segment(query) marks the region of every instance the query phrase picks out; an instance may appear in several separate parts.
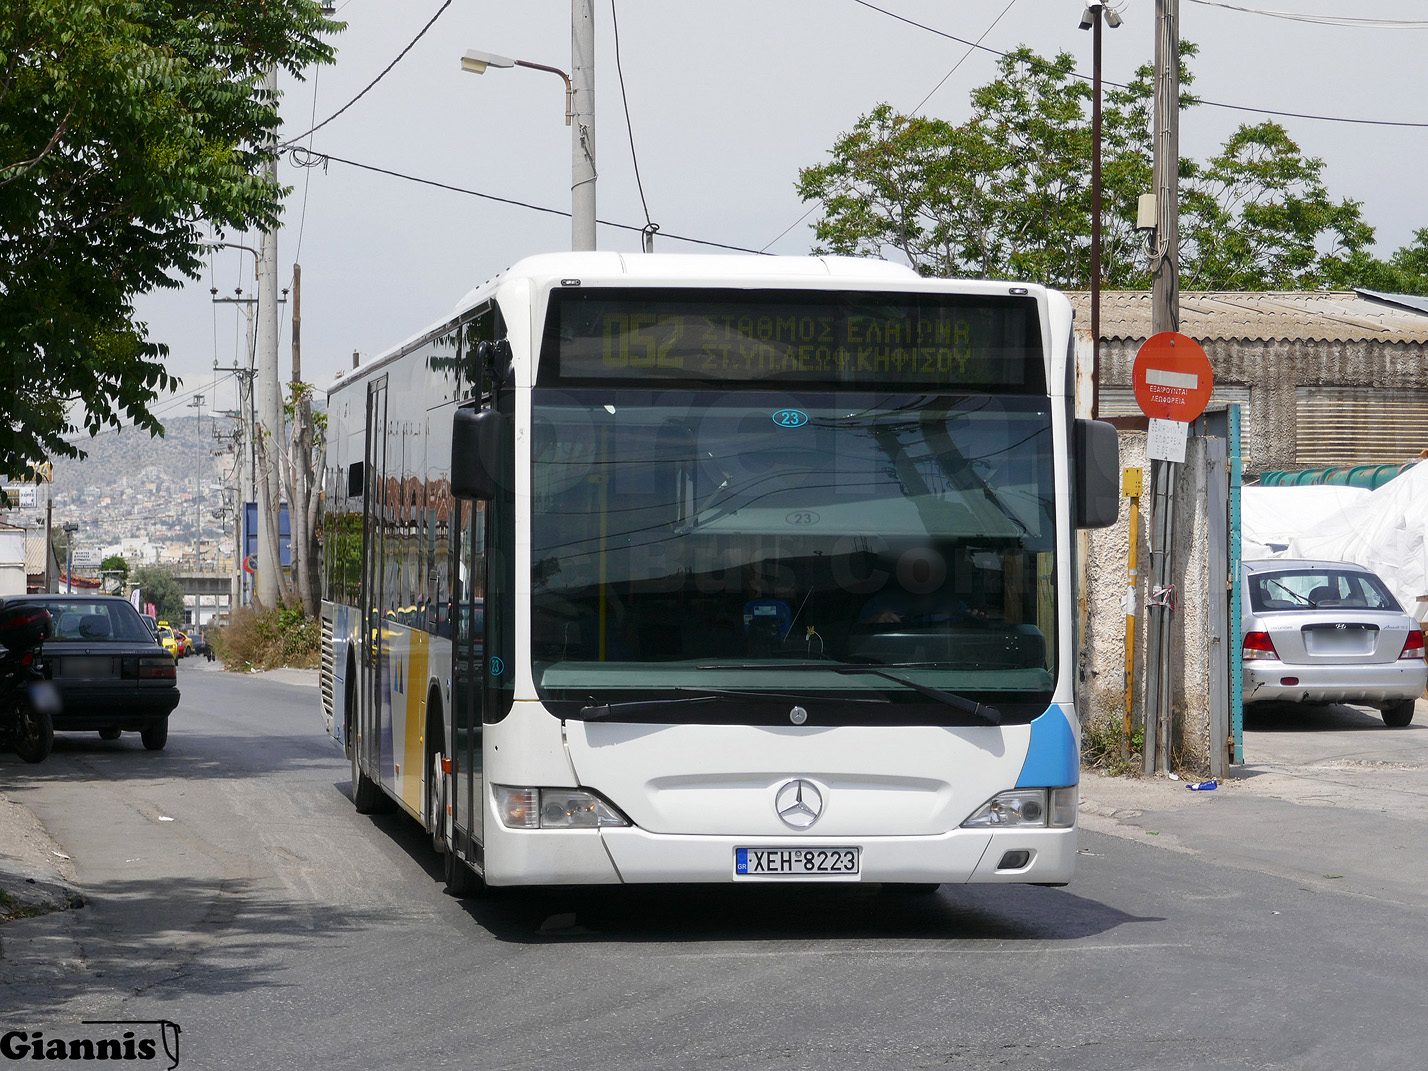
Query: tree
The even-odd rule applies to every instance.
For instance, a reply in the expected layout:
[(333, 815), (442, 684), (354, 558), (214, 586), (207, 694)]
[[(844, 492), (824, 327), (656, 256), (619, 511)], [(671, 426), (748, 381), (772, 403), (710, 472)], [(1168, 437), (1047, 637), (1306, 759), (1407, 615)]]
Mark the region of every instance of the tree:
[(133, 571), (133, 579), (141, 594), (141, 600), (155, 605), (157, 619), (168, 621), (176, 627), (180, 626), (184, 619), (185, 608), (184, 593), (180, 584), (169, 570), (159, 566), (142, 566)]
[(1316, 289), (1343, 274), (1339, 266), (1372, 246), (1374, 231), (1361, 217), (1359, 201), (1332, 201), (1320, 178), (1325, 163), (1319, 158), (1305, 158), (1283, 127), (1271, 121), (1252, 126), (1242, 125), (1228, 140), (1218, 155), (1204, 165), (1192, 164), (1180, 207), (1181, 249), (1181, 283), (1182, 289), (1219, 290)]
[(155, 435), (163, 429), (148, 406), (178, 383), (165, 369), (166, 345), (150, 339), (147, 325), (135, 319), (134, 298), (199, 276), (204, 254), (200, 225), (206, 221), (216, 229), (276, 226), (284, 190), (258, 175), (279, 124), (276, 98), (261, 87), (265, 71), (276, 66), (299, 78), (309, 64), (332, 61), (332, 49), (319, 38), (342, 27), (323, 16), (316, 0), (274, 0), (220, 5), (189, 0), (30, 0), (8, 6), (0, 25), (0, 338), (5, 339), (0, 400), (0, 470), (17, 472), (49, 455), (83, 457), (64, 437), (80, 429), (71, 423), (71, 406), (90, 435), (125, 418)]
[[(1090, 284), (1090, 91), (1066, 52), (1049, 61), (1024, 48), (1001, 57), (997, 79), (971, 93), (972, 117), (959, 126), (940, 120), (899, 115), (883, 103), (834, 144), (828, 163), (801, 170), (797, 189), (804, 200), (822, 202), (823, 215), (815, 224), (817, 251), (859, 255), (898, 254), (925, 275), (1019, 278), (1072, 289)], [(1242, 126), (1207, 164), (1181, 159), (1181, 286), (1185, 289), (1255, 289), (1361, 285), (1356, 279), (1420, 280), (1428, 252), (1428, 231), (1421, 232), (1417, 251), (1402, 249), (1387, 266), (1369, 256), (1374, 231), (1362, 220), (1359, 202), (1332, 200), (1322, 182), (1323, 160), (1306, 157), (1278, 123)], [(1151, 280), (1135, 218), (1138, 195), (1151, 188), (1153, 72), (1147, 65), (1126, 87), (1112, 87), (1104, 99), (1102, 133), (1102, 281), (1113, 288), (1146, 288)], [(1181, 109), (1194, 105), (1187, 63), (1197, 48), (1181, 42)]]
[(321, 590), (320, 547), (317, 538), (319, 509), (321, 502), (320, 474), (324, 472), (326, 456), (326, 413), (312, 413), (311, 398), (314, 389), (310, 384), (294, 381), (289, 384), (290, 397), (285, 410), (292, 430), (282, 469), (289, 510), (293, 584), (299, 602), (306, 616), (316, 617), (320, 609)]
[(129, 564), (121, 555), (110, 555), (101, 562), (100, 571), (105, 583), (105, 591), (111, 591), (110, 578), (113, 577), (115, 584), (113, 589), (122, 593), (126, 586), (129, 574)]

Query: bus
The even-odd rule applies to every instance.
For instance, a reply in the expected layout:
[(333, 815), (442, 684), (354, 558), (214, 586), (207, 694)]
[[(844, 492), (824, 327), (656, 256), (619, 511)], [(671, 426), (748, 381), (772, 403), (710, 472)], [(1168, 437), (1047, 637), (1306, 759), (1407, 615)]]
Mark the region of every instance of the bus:
[(351, 796), (359, 812), (399, 808), (424, 825), (458, 896), (498, 886), (620, 883), (871, 882), (926, 890), (947, 882), (1066, 884), (1074, 869), (1079, 775), (1074, 578), (1076, 529), (1113, 524), (1119, 501), (1115, 428), (1074, 416), (1072, 309), (1064, 296), (1032, 284), (933, 279), (871, 259), (588, 253), (531, 256), (469, 293), (450, 317), (340, 377), (329, 392), (329, 455), (321, 532), (324, 565), (322, 703), (331, 740), (351, 759)]

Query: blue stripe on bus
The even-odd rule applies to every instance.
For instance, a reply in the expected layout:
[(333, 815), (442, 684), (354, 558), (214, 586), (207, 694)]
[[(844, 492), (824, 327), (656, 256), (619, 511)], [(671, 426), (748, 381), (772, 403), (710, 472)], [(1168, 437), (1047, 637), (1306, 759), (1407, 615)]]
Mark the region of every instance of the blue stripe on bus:
[(1047, 711), (1030, 723), (1031, 733), (1027, 755), (1015, 787), (1063, 787), (1079, 784), (1079, 762), (1075, 735), (1068, 719), (1072, 716), (1062, 705), (1052, 705)]

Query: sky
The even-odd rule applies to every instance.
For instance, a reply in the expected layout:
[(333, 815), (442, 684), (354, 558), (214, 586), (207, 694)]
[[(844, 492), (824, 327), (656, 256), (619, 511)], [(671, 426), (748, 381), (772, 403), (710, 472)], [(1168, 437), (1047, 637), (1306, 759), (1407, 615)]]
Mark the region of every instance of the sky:
[[(281, 83), (285, 139), (325, 123), (300, 144), (333, 159), (303, 168), (284, 156), (278, 178), (291, 188), (278, 241), (281, 286), (290, 286), (293, 263), (301, 263), (302, 378), (324, 391), (357, 351), (370, 358), (446, 316), (466, 292), (528, 254), (569, 249), (571, 138), (564, 121), (564, 88), (557, 75), (520, 68), (463, 73), (459, 57), (470, 48), (570, 70), (569, 0), (337, 0), (336, 63)], [(660, 227), (655, 251), (718, 254), (720, 245), (794, 256), (810, 252), (814, 219), (795, 191), (799, 169), (825, 162), (836, 139), (879, 103), (960, 123), (970, 116), (969, 92), (995, 78), (997, 54), (1025, 44), (1044, 56), (1069, 50), (1083, 75), (1092, 73), (1092, 34), (1079, 29), (1083, 0), (720, 0), (594, 0), (597, 219), (598, 248), (637, 253), (646, 216)], [(1386, 258), (1428, 223), (1424, 176), (1428, 174), (1428, 4), (1420, 0), (1362, 0), (1353, 6), (1322, 0), (1180, 0), (1180, 36), (1199, 45), (1193, 90), (1207, 103), (1181, 114), (1181, 153), (1203, 161), (1240, 125), (1273, 117), (1308, 154), (1325, 160), (1323, 178), (1332, 197), (1358, 200)], [(152, 337), (171, 346), (170, 370), (183, 379), (177, 395), (154, 406), (159, 417), (193, 416), (192, 396), (203, 393), (205, 410), (237, 408), (234, 380), (214, 367), (245, 363), (242, 307), (210, 300), (253, 288), (254, 257), (241, 249), (219, 249), (203, 280), (137, 301)], [(1103, 32), (1103, 78), (1122, 83), (1154, 56), (1155, 0), (1112, 0), (1123, 25)], [(285, 313), (278, 353), (282, 380), (290, 377), (290, 318)], [(228, 234), (224, 240), (257, 246), (257, 234)], [(1282, 15), (1363, 20), (1329, 24)]]

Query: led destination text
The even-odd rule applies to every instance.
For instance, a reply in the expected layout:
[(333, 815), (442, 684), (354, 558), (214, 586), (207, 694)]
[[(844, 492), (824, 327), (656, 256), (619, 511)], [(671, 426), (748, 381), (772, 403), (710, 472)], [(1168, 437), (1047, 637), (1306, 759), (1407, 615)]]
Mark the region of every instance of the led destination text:
[(852, 305), (819, 296), (755, 305), (722, 300), (707, 301), (631, 295), (626, 301), (592, 298), (559, 302), (546, 338), (558, 348), (559, 376), (565, 379), (604, 379), (634, 377), (730, 381), (766, 379), (1020, 388), (1041, 377), (1028, 370), (1038, 343), (1038, 323), (1019, 302), (956, 304), (949, 299)]

